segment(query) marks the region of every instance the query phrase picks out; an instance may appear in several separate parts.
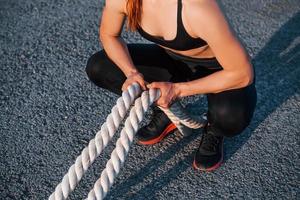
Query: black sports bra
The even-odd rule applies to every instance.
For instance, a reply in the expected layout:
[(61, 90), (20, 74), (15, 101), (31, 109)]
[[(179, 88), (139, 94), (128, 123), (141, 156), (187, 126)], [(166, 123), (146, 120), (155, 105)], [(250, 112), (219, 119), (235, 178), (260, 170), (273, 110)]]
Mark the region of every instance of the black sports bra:
[(180, 51), (188, 50), (204, 46), (208, 43), (207, 42), (200, 38), (194, 38), (189, 35), (186, 31), (183, 24), (182, 19), (181, 13), (182, 11), (182, 0), (178, 0), (177, 19), (177, 30), (176, 37), (172, 40), (165, 40), (161, 37), (153, 36), (144, 31), (140, 25), (137, 29), (141, 36), (148, 40), (166, 47), (176, 50), (182, 50)]

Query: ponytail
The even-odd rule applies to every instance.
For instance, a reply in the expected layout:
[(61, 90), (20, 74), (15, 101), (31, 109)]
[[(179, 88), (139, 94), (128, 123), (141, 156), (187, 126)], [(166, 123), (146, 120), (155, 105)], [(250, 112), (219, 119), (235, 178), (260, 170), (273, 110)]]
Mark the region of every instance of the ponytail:
[(141, 18), (142, 6), (142, 0), (127, 0), (126, 8), (128, 16), (127, 17), (127, 30), (136, 31), (140, 23)]

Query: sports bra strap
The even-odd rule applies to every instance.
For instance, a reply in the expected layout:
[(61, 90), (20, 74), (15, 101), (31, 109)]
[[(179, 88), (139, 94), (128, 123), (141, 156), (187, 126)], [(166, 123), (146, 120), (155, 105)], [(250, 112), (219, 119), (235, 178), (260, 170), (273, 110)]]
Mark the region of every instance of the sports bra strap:
[[(177, 26), (180, 26), (178, 25), (182, 26), (180, 28), (184, 27), (183, 26), (182, 17), (182, 0), (178, 0), (177, 13)], [(180, 27), (177, 27), (177, 32), (178, 30), (178, 28)]]

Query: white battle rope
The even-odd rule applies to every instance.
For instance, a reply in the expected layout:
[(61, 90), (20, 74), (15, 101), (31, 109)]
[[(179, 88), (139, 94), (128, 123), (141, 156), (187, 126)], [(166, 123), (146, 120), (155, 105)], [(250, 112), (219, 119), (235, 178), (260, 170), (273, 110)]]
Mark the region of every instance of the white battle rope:
[[(66, 199), (68, 196), (75, 188), (88, 168), (101, 153), (113, 136), (134, 100), (135, 100), (134, 105), (131, 109), (128, 117), (125, 121), (125, 125), (121, 131), (120, 136), (116, 143), (116, 147), (111, 154), (111, 159), (107, 162), (106, 167), (102, 172), (100, 177), (96, 182), (93, 188), (88, 195), (88, 200), (97, 200), (104, 199), (124, 163), (135, 135), (139, 128), (139, 124), (143, 119), (145, 114), (149, 108), (160, 96), (160, 91), (157, 89), (151, 89), (143, 92), (139, 98), (136, 98), (140, 95), (141, 91), (139, 84), (135, 83), (127, 88), (127, 90), (123, 92), (121, 97), (117, 100), (117, 104), (112, 108), (112, 112), (108, 116), (105, 123), (101, 126), (101, 130), (96, 134), (95, 138), (90, 141), (88, 146), (84, 149), (73, 165), (69, 169), (67, 174), (63, 178), (62, 182), (58, 184), (54, 191), (49, 198), (49, 200), (57, 200)], [(189, 135), (191, 130), (186, 127), (195, 129), (203, 127), (206, 121), (202, 119), (195, 119), (191, 118), (178, 101), (172, 104), (169, 109), (167, 109), (160, 107), (175, 125), (182, 134)]]

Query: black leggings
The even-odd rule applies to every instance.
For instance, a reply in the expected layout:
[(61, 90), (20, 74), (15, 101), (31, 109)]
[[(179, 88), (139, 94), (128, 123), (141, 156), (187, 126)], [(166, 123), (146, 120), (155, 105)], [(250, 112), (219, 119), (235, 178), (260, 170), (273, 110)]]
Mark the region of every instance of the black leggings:
[[(150, 83), (154, 81), (159, 81), (182, 82), (197, 79), (206, 76), (222, 69), (222, 68), (215, 58), (208, 58), (202, 59), (192, 58), (176, 54), (166, 50), (155, 44), (128, 44), (128, 49), (135, 66), (144, 76), (145, 80)], [(255, 82), (247, 87), (225, 91), (213, 94), (207, 94), (208, 106), (208, 121), (218, 134), (229, 137), (234, 136), (242, 132), (249, 124), (253, 115), (256, 103), (256, 95)], [(122, 93), (121, 88), (126, 78), (124, 74), (119, 68), (107, 55), (103, 49), (90, 57), (87, 63), (86, 72), (90, 80), (99, 87), (107, 89), (119, 95)]]

